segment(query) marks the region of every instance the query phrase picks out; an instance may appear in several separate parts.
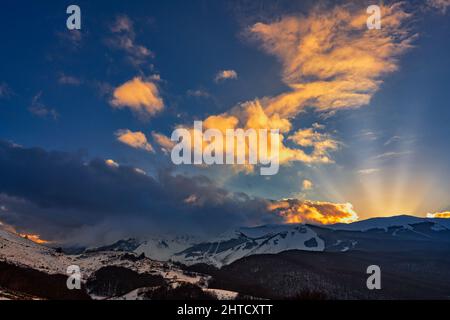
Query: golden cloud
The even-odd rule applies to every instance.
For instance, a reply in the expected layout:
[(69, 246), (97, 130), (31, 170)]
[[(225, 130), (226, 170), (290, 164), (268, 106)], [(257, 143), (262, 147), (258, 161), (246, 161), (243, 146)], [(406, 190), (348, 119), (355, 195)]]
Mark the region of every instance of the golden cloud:
[(346, 223), (350, 223), (358, 220), (358, 215), (354, 210), (352, 204), (348, 203), (342, 204), (338, 204), (327, 202), (305, 201), (294, 199), (288, 199), (286, 200), (274, 201), (270, 203), (268, 209), (281, 217), (283, 217), (286, 223), (302, 223), (323, 224)]
[(105, 164), (109, 166), (110, 167), (114, 168), (118, 168), (119, 166), (119, 164), (113, 160), (111, 159), (107, 159), (105, 162)]
[(331, 10), (323, 11), (315, 10), (307, 17), (288, 16), (269, 24), (257, 23), (250, 28), (251, 35), (260, 41), (265, 51), (276, 56), (283, 64), (283, 80), (293, 90), (275, 97), (265, 99), (265, 109), (268, 114), (278, 114), (284, 117), (293, 117), (308, 105), (326, 111), (344, 108), (353, 108), (368, 104), (372, 96), (378, 90), (383, 76), (397, 70), (397, 58), (410, 47), (413, 37), (404, 24), (409, 15), (403, 11), (399, 3), (391, 6), (381, 6), (382, 16), (382, 30), (369, 30), (366, 25), (367, 15), (365, 11), (355, 12), (347, 7), (337, 7)]
[(40, 235), (34, 234), (17, 234), (23, 238), (30, 240), (35, 243), (40, 244), (49, 244), (50, 242), (46, 240), (44, 240), (40, 238)]
[[(316, 163), (334, 163), (329, 153), (338, 149), (339, 143), (328, 134), (322, 132), (323, 126), (315, 124), (310, 128), (301, 129), (289, 134), (292, 129), (291, 119), (298, 115), (305, 107), (311, 106), (320, 111), (332, 112), (339, 109), (360, 107), (369, 103), (374, 93), (378, 90), (384, 76), (397, 70), (397, 58), (409, 48), (414, 37), (404, 25), (410, 16), (398, 5), (381, 6), (382, 16), (382, 30), (368, 30), (366, 22), (368, 16), (365, 10), (358, 12), (342, 6), (326, 11), (315, 9), (310, 15), (303, 17), (286, 16), (272, 23), (256, 23), (249, 29), (251, 36), (261, 42), (263, 50), (275, 56), (282, 62), (282, 79), (290, 87), (289, 91), (274, 97), (266, 97), (239, 104), (227, 112), (206, 118), (203, 125), (207, 129), (217, 129), (224, 133), (229, 129), (276, 129), (280, 130), (279, 157), (279, 164), (287, 164), (291, 162)], [(247, 143), (239, 147), (249, 153), (251, 148)], [(245, 170), (250, 173), (253, 166), (245, 165)], [(203, 147), (209, 147), (206, 142)]]
[(450, 211), (445, 212), (431, 213), (429, 213), (427, 214), (427, 218), (450, 218)]
[(121, 129), (123, 130), (118, 130), (115, 134), (117, 138), (118, 141), (131, 147), (151, 152), (155, 152), (152, 146), (147, 140), (146, 135), (141, 132), (133, 132), (127, 129)]
[(154, 141), (160, 146), (162, 151), (165, 153), (169, 153), (172, 149), (175, 144), (171, 139), (163, 134), (155, 132), (152, 132), (152, 136)]
[(41, 236), (37, 234), (19, 233), (13, 226), (6, 224), (4, 224), (1, 220), (0, 223), (0, 228), (8, 232), (12, 233), (36, 243), (41, 244), (49, 244), (52, 242), (42, 239), (41, 240)]
[(215, 81), (218, 82), (225, 80), (232, 79), (237, 79), (238, 77), (238, 75), (236, 71), (234, 70), (224, 70), (220, 71), (216, 74)]
[(305, 179), (304, 181), (303, 179), (302, 185), (302, 189), (306, 191), (307, 190), (311, 190), (313, 187), (313, 182), (307, 179)]
[(116, 108), (129, 108), (141, 117), (147, 118), (163, 110), (164, 106), (163, 100), (160, 96), (158, 88), (153, 82), (145, 81), (139, 77), (135, 77), (135, 78), (125, 83), (114, 90), (113, 94), (113, 98), (111, 101), (111, 105)]

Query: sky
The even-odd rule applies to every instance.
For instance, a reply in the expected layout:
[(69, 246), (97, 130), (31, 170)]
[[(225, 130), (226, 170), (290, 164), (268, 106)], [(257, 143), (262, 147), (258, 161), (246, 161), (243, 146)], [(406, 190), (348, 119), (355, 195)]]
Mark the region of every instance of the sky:
[[(420, 216), (450, 216), (450, 150), (449, 146), (450, 92), (450, 0), (407, 1), (246, 1), (196, 1), (78, 1), (74, 3), (66, 1), (3, 1), (0, 16), (0, 157), (0, 222), (18, 232), (51, 241), (80, 245), (107, 243), (125, 236), (144, 236), (150, 233), (177, 232), (205, 234), (221, 232), (233, 227), (271, 223), (322, 223), (349, 222), (372, 217), (405, 214)], [(256, 165), (173, 165), (170, 155), (174, 142), (169, 139), (176, 128), (192, 129), (194, 121), (203, 121), (206, 128), (227, 129), (278, 129), (281, 133), (279, 173), (272, 176), (261, 176)], [(75, 3), (81, 8), (81, 30), (68, 30), (66, 7)], [(366, 8), (374, 3), (381, 8), (381, 29), (368, 30)]]

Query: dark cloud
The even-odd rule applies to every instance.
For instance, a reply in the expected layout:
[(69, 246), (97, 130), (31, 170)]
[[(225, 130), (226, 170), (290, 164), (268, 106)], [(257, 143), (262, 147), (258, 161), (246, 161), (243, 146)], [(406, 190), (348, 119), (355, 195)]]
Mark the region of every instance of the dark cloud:
[(74, 244), (91, 244), (111, 241), (124, 236), (141, 236), (167, 232), (204, 233), (208, 232), (215, 233), (237, 226), (250, 225), (275, 222), (277, 218), (267, 212), (267, 200), (251, 198), (245, 194), (230, 192), (217, 186), (208, 178), (201, 176), (190, 177), (174, 174), (169, 171), (161, 171), (157, 177), (146, 176), (132, 167), (108, 165), (104, 160), (98, 159), (86, 161), (81, 154), (61, 152), (51, 152), (38, 148), (25, 148), (0, 140), (0, 204), (4, 210), (0, 211), (0, 220), (21, 230), (40, 234), (43, 239), (62, 241)]

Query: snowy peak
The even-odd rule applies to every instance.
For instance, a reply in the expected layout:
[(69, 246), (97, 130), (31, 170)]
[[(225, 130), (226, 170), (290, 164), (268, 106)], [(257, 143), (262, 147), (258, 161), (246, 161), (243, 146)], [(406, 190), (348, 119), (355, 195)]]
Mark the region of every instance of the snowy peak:
[(414, 225), (427, 222), (434, 224), (434, 228), (443, 230), (444, 229), (450, 229), (450, 219), (428, 218), (422, 218), (413, 216), (403, 215), (387, 217), (381, 217), (373, 218), (356, 222), (349, 224), (334, 224), (327, 227), (337, 230), (358, 231), (367, 231), (373, 229), (382, 229), (387, 230), (388, 228), (395, 227), (411, 228)]
[(135, 253), (140, 254), (144, 253), (146, 257), (156, 260), (161, 261), (166, 261), (170, 260), (173, 255), (183, 251), (199, 242), (198, 238), (186, 235), (181, 236), (176, 236), (170, 237), (168, 236), (160, 238), (154, 238), (148, 239), (142, 242), (138, 247), (133, 250)]
[(205, 263), (220, 267), (247, 256), (259, 254), (274, 254), (289, 250), (324, 251), (324, 241), (318, 237), (316, 233), (309, 227), (304, 225), (268, 225), (266, 226), (251, 228), (242, 228), (228, 234), (231, 236), (227, 239), (222, 236), (220, 241), (207, 242), (196, 245), (187, 249), (180, 253), (173, 255), (172, 260), (190, 265), (200, 263)]

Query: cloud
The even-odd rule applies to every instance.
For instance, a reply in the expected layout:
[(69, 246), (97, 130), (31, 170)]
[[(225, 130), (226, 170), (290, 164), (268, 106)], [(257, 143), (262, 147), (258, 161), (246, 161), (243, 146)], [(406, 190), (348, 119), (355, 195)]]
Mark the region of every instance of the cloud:
[(283, 117), (292, 117), (308, 106), (327, 112), (340, 109), (360, 107), (369, 103), (374, 93), (379, 89), (383, 77), (398, 69), (397, 58), (411, 47), (411, 43), (414, 38), (404, 24), (410, 16), (402, 10), (401, 5), (397, 4), (390, 6), (382, 6), (383, 26), (381, 30), (368, 30), (366, 23), (367, 15), (365, 10), (357, 11), (351, 10), (349, 6), (341, 6), (328, 10), (315, 9), (309, 16), (286, 16), (271, 23), (256, 23), (249, 30), (250, 36), (260, 42), (265, 51), (277, 57), (283, 65), (282, 79), (292, 90), (278, 96), (265, 99), (265, 111), (270, 115), (277, 113)]
[(155, 83), (150, 81), (146, 81), (139, 77), (135, 77), (135, 78), (116, 88), (113, 93), (113, 98), (109, 103), (115, 108), (128, 108), (142, 118), (145, 119), (156, 114), (164, 109), (164, 103), (162, 98), (160, 97), (159, 90)]
[[(281, 133), (280, 142), (280, 164), (287, 164), (292, 162), (315, 163), (334, 163), (329, 153), (338, 149), (339, 143), (329, 135), (321, 132), (324, 128), (313, 126), (290, 133), (293, 127), (291, 120), (309, 106), (320, 112), (331, 113), (341, 109), (355, 108), (367, 105), (382, 83), (384, 77), (397, 70), (399, 57), (411, 47), (414, 36), (406, 26), (411, 15), (404, 12), (400, 4), (382, 6), (383, 26), (381, 30), (368, 30), (366, 23), (367, 17), (365, 10), (356, 11), (352, 6), (337, 6), (331, 9), (318, 7), (306, 16), (283, 16), (279, 19), (268, 23), (256, 23), (248, 29), (249, 37), (259, 42), (264, 51), (278, 58), (282, 66), (282, 79), (290, 89), (286, 92), (272, 97), (265, 97), (242, 103), (225, 113), (210, 116), (204, 121), (207, 127), (221, 130), (230, 129), (279, 129)], [(217, 78), (222, 78), (220, 71)], [(248, 151), (248, 146), (243, 147)]]
[(398, 136), (394, 136), (390, 138), (384, 143), (384, 146), (390, 146), (388, 145), (394, 144), (402, 140), (402, 137)]
[(235, 227), (252, 226), (270, 223), (306, 223), (325, 224), (356, 221), (357, 215), (351, 204), (338, 204), (326, 202), (302, 201), (293, 199), (274, 201), (249, 196), (243, 193), (234, 193), (220, 187), (205, 176), (185, 176), (162, 170), (155, 176), (145, 175), (135, 168), (100, 159), (86, 160), (81, 154), (55, 151), (49, 152), (39, 148), (26, 148), (0, 141), (0, 209), (0, 221), (12, 227), (22, 234), (40, 235), (40, 239), (70, 245), (95, 245), (108, 243), (126, 237), (144, 237), (151, 233), (179, 232), (212, 235)]
[(143, 175), (147, 175), (147, 173), (142, 169), (138, 168), (134, 168), (135, 172), (136, 172)]
[[(255, 100), (241, 104), (229, 112), (216, 116), (210, 116), (204, 121), (205, 127), (218, 129), (224, 133), (227, 129), (234, 129), (238, 128), (259, 130), (257, 129), (276, 129), (280, 130), (279, 160), (280, 164), (286, 164), (291, 162), (316, 163), (333, 163), (328, 153), (337, 149), (339, 144), (327, 134), (318, 132), (318, 130), (324, 130), (323, 126), (307, 129), (301, 129), (291, 135), (287, 135), (291, 131), (292, 125), (288, 119), (281, 118), (277, 113), (270, 116), (265, 112), (259, 100)], [(295, 147), (286, 146), (288, 141), (294, 142)], [(245, 147), (247, 151), (249, 147), (247, 144)], [(311, 153), (306, 149), (312, 149)], [(274, 150), (268, 150), (270, 154)], [(287, 136), (287, 141), (284, 137)]]
[[(329, 151), (333, 151), (338, 149), (339, 143), (335, 140), (328, 134), (324, 133), (320, 133), (313, 128), (309, 128), (307, 129), (301, 129), (297, 131), (292, 135), (288, 137), (288, 140), (295, 142), (298, 146), (303, 147), (311, 147), (313, 150), (309, 156), (312, 159), (308, 161), (305, 158), (304, 162), (319, 162), (326, 163), (333, 162), (329, 156)], [(323, 129), (323, 127), (317, 127), (315, 128)]]
[(445, 14), (446, 13), (448, 8), (450, 5), (450, 0), (427, 0), (427, 5), (435, 9), (437, 9), (443, 14)]
[(99, 97), (103, 98), (106, 97), (111, 96), (114, 91), (114, 87), (110, 84), (109, 83), (95, 80), (89, 83), (90, 86), (95, 90)]
[(209, 98), (210, 96), (210, 95), (206, 90), (200, 89), (196, 89), (198, 90), (189, 90), (186, 92), (188, 96), (200, 98)]
[(302, 188), (304, 191), (311, 190), (313, 187), (314, 186), (312, 181), (311, 181), (307, 179), (306, 179), (304, 180), (303, 180), (302, 184)]
[(113, 160), (111, 159), (109, 159), (105, 161), (106, 165), (107, 165), (113, 168), (118, 168), (119, 166), (119, 164)]
[(83, 35), (81, 31), (77, 30), (64, 30), (66, 31), (58, 32), (56, 34), (57, 36), (63, 43), (69, 45), (71, 50), (72, 49), (76, 50), (80, 48), (83, 41)]
[[(55, 151), (49, 152), (39, 148), (28, 148), (20, 147), (0, 140), (0, 206), (7, 208), (6, 212), (0, 211), (0, 221), (12, 226), (21, 233), (38, 234), (44, 239), (54, 242), (63, 242), (67, 244), (92, 245), (103, 244), (126, 237), (144, 237), (150, 234), (161, 234), (167, 232), (178, 232), (200, 234), (215, 234), (239, 226), (250, 226), (271, 223), (278, 223), (283, 220), (267, 210), (268, 200), (254, 198), (242, 193), (234, 193), (219, 187), (211, 180), (203, 176), (188, 177), (174, 174), (169, 171), (160, 171), (156, 176), (144, 175), (134, 168), (123, 165), (112, 166), (101, 159), (86, 160), (81, 154)], [(186, 199), (195, 199), (195, 205), (187, 205)]]
[(117, 138), (118, 141), (129, 146), (137, 149), (141, 149), (150, 152), (154, 152), (152, 145), (148, 142), (146, 137), (144, 133), (137, 131), (139, 132), (133, 132), (127, 129), (120, 129), (122, 130), (118, 130), (115, 134)]
[(44, 118), (48, 118), (48, 117), (52, 118), (56, 121), (59, 117), (59, 115), (55, 109), (49, 107), (42, 103), (41, 99), (42, 93), (42, 92), (37, 93), (32, 99), (30, 107), (28, 109), (31, 113), (39, 117)]
[(450, 218), (450, 211), (446, 212), (429, 213), (427, 214), (427, 218)]
[(323, 224), (346, 223), (350, 223), (358, 220), (358, 216), (350, 203), (338, 204), (327, 202), (305, 201), (294, 199), (288, 199), (286, 200), (274, 201), (269, 205), (269, 209), (284, 219), (286, 223), (302, 223)]
[(391, 152), (386, 152), (382, 154), (377, 155), (372, 159), (377, 160), (382, 160), (399, 157), (407, 155), (409, 155), (413, 152), (409, 151), (403, 151), (399, 152), (393, 151), (389, 151)]
[(173, 141), (168, 137), (160, 133), (154, 132), (152, 132), (152, 136), (154, 141), (160, 146), (162, 151), (167, 154), (171, 151), (175, 144), (175, 142)]
[(215, 82), (220, 82), (225, 80), (236, 79), (238, 78), (238, 75), (236, 71), (234, 70), (222, 70), (218, 72), (215, 77)]
[(65, 85), (79, 86), (81, 84), (81, 80), (73, 76), (67, 75), (63, 73), (58, 77), (58, 83)]
[[(259, 100), (255, 100), (240, 104), (228, 112), (207, 117), (203, 122), (204, 130), (211, 129), (216, 129), (225, 135), (228, 129), (252, 129), (256, 130), (257, 138), (260, 139), (260, 129), (265, 130), (275, 129), (280, 131), (279, 140), (279, 145), (277, 150), (271, 150), (272, 143), (268, 143), (267, 149), (267, 154), (262, 154), (260, 150), (249, 143), (247, 138), (239, 148), (245, 152), (246, 164), (242, 165), (233, 165), (234, 172), (239, 172), (252, 173), (255, 166), (248, 163), (249, 154), (251, 150), (258, 155), (259, 160), (269, 157), (278, 151), (278, 156), (279, 164), (288, 164), (292, 162), (299, 162), (311, 164), (328, 164), (333, 163), (330, 153), (338, 149), (340, 143), (328, 134), (319, 132), (326, 128), (322, 125), (314, 124), (312, 128), (306, 129), (300, 129), (289, 136), (292, 126), (290, 120), (282, 118), (276, 113), (269, 117), (264, 110)], [(232, 152), (236, 152), (236, 146), (234, 150), (227, 150), (224, 143), (222, 153), (226, 155)], [(210, 143), (205, 141), (202, 145), (203, 150), (209, 147)], [(191, 142), (191, 148), (194, 149), (194, 144)], [(288, 142), (294, 145), (289, 147)]]
[(147, 63), (148, 59), (153, 57), (154, 55), (152, 51), (146, 47), (142, 45), (136, 44), (136, 36), (133, 22), (127, 15), (117, 16), (115, 22), (109, 27), (113, 35), (109, 38), (108, 38), (106, 42), (110, 47), (122, 50), (127, 54), (127, 58), (130, 63), (136, 67), (139, 67), (144, 64)]
[(364, 169), (358, 170), (358, 173), (361, 175), (369, 175), (380, 171), (380, 169), (376, 168), (367, 168), (369, 169)]
[(12, 96), (13, 94), (13, 92), (11, 88), (5, 83), (0, 83), (0, 98), (8, 98)]
[(125, 15), (124, 15), (116, 17), (115, 23), (111, 26), (111, 31), (114, 33), (126, 32), (130, 33), (134, 33), (133, 23), (129, 17)]

